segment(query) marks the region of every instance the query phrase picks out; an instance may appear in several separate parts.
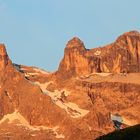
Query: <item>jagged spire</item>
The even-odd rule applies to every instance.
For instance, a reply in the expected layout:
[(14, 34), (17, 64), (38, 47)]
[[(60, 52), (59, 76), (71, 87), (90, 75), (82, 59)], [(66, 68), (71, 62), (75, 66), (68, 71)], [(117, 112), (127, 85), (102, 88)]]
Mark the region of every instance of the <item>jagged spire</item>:
[(80, 48), (81, 50), (81, 48), (85, 50), (85, 47), (83, 42), (77, 37), (73, 37), (70, 41), (69, 40), (66, 46), (66, 48), (74, 48), (72, 47)]

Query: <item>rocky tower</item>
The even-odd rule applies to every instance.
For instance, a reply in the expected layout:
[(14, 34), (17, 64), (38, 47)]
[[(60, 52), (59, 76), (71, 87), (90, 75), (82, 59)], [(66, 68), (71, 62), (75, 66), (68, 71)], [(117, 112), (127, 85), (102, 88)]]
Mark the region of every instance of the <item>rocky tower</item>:
[(76, 37), (69, 41), (65, 48), (64, 57), (59, 65), (58, 74), (60, 77), (61, 75), (66, 78), (73, 76), (83, 75), (88, 74), (95, 72), (103, 72), (107, 73), (111, 72), (111, 73), (132, 72), (140, 72), (140, 34), (136, 31), (131, 31), (126, 33), (125, 33), (118, 38), (115, 42), (106, 46), (92, 49), (89, 50), (85, 48), (84, 44), (80, 39), (76, 38)]
[(4, 70), (5, 68), (8, 64), (8, 61), (10, 63), (6, 50), (5, 46), (3, 45), (5, 44), (0, 44), (0, 71)]
[(63, 73), (67, 74), (62, 76), (68, 76), (68, 77), (72, 75), (75, 75), (79, 73), (79, 74), (83, 74), (87, 72), (88, 62), (87, 58), (84, 56), (86, 51), (86, 50), (83, 43), (79, 38), (75, 37), (73, 39), (69, 41), (65, 49), (64, 57), (61, 63), (60, 62), (59, 70), (57, 70), (61, 73), (59, 74), (65, 74)]

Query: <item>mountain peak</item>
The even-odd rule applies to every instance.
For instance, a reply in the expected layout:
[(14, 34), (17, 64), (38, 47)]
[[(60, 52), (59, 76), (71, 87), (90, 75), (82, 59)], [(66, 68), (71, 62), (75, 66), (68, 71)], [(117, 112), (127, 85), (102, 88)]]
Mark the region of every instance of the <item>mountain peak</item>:
[(132, 31), (130, 31), (123, 34), (123, 35), (134, 36), (140, 36), (140, 33), (138, 31), (134, 30)]
[(140, 33), (139, 32), (134, 30), (134, 31), (125, 32), (125, 33), (121, 35), (117, 38), (116, 42), (120, 42), (121, 40), (125, 40), (123, 41), (127, 42), (128, 38), (136, 40), (140, 40)]
[(84, 44), (79, 38), (75, 37), (70, 40), (67, 44), (66, 49), (64, 55), (64, 57), (61, 62), (58, 71), (58, 73), (72, 76), (77, 75), (83, 75), (90, 74), (96, 72), (101, 72), (108, 73), (108, 72), (112, 73), (133, 72), (140, 72), (140, 33), (137, 31), (131, 31), (125, 33), (118, 37), (116, 41), (110, 45), (108, 45), (105, 47), (93, 49), (86, 51)]
[(69, 40), (66, 46), (66, 48), (81, 48), (85, 49), (84, 43), (77, 37), (73, 37), (70, 41)]
[(6, 49), (4, 44), (0, 44), (0, 55), (2, 55), (2, 56), (6, 54), (7, 54)]
[(1, 72), (5, 69), (8, 64), (12, 64), (12, 63), (8, 56), (5, 45), (4, 44), (0, 44), (0, 72)]
[(8, 63), (9, 59), (7, 53), (6, 48), (4, 44), (0, 44), (0, 71), (4, 69)]

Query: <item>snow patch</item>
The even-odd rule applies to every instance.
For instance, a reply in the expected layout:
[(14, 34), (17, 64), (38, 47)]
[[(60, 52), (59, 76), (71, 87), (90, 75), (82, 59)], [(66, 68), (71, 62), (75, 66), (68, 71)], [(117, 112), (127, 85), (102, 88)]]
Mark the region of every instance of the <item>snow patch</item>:
[(81, 76), (76, 78), (77, 79), (81, 78), (79, 79), (85, 79), (90, 78), (90, 76), (98, 75), (104, 77), (111, 75), (113, 74), (111, 73), (92, 73), (90, 74)]
[(0, 120), (0, 123), (2, 123), (6, 121), (8, 121), (8, 123), (12, 123), (13, 121), (18, 120), (19, 122), (27, 125), (28, 123), (24, 117), (17, 111), (19, 110), (15, 110), (12, 114), (3, 115), (5, 116)]
[(27, 77), (37, 75), (39, 75), (39, 73), (27, 73), (26, 71), (25, 76)]
[(49, 83), (46, 83), (42, 84), (38, 82), (33, 83), (39, 85), (43, 92), (46, 93), (47, 93), (47, 95), (51, 97), (52, 101), (58, 106), (63, 109), (73, 118), (83, 117), (84, 116), (88, 113), (89, 113), (89, 110), (87, 110), (79, 108), (80, 107), (76, 104), (71, 102), (63, 102), (62, 98), (62, 94), (63, 92), (63, 96), (68, 97), (66, 96), (70, 95), (70, 92), (66, 90), (65, 89), (60, 91), (56, 90), (53, 92), (48, 91), (46, 88)]
[(94, 55), (99, 56), (101, 53), (101, 51), (97, 50), (94, 54)]
[(133, 126), (137, 124), (139, 123), (133, 120), (130, 120), (126, 118), (123, 117), (123, 123), (129, 126)]
[(58, 134), (58, 131), (59, 127), (57, 126), (52, 129), (54, 133), (56, 138), (63, 138), (64, 140), (65, 136), (62, 134)]
[(32, 137), (35, 137), (37, 135), (35, 134), (31, 134)]
[(5, 94), (10, 98), (8, 99), (12, 100), (12, 97), (11, 97), (9, 92), (5, 91)]
[(96, 75), (103, 76), (108, 76), (112, 74), (113, 73), (92, 73), (92, 75)]
[(121, 123), (125, 124), (129, 126), (133, 126), (139, 123), (135, 122), (137, 121), (131, 120), (129, 119), (120, 115), (115, 115), (111, 114), (111, 120), (120, 122)]
[(44, 74), (48, 74), (50, 73), (46, 71), (38, 68), (33, 68), (33, 70), (35, 70), (37, 72)]
[(89, 110), (87, 110), (79, 108), (80, 107), (76, 104), (71, 102), (69, 102), (64, 104), (67, 108), (66, 110), (69, 112), (68, 110), (69, 108), (72, 109), (73, 113), (72, 111), (72, 117), (75, 118), (82, 117), (89, 113)]
[[(19, 110), (15, 110), (13, 113), (5, 115), (0, 121), (0, 124), (6, 122), (4, 121), (8, 121), (8, 123), (12, 123), (16, 122), (16, 124), (17, 126), (21, 126), (26, 128), (24, 129), (28, 129), (32, 131), (48, 130), (54, 131), (52, 132), (54, 133), (56, 138), (62, 138), (66, 137), (62, 134), (59, 134), (58, 132), (59, 128), (58, 126), (50, 128), (51, 127), (41, 126), (31, 126), (27, 120), (17, 111)], [(19, 121), (17, 122), (15, 121)]]
[(34, 68), (34, 66), (31, 70), (33, 71), (29, 72), (26, 72), (26, 71), (30, 70), (27, 68), (22, 68), (24, 67), (20, 68), (20, 70), (25, 71), (25, 72), (25, 76), (30, 76), (42, 74), (47, 74), (48, 76), (49, 72), (46, 71), (38, 68)]
[(123, 120), (121, 116), (111, 114), (111, 120), (120, 122), (121, 124), (123, 121)]
[(38, 82), (34, 82), (31, 84), (38, 85), (45, 94), (49, 92), (46, 90), (46, 89), (49, 84), (53, 83), (53, 81), (49, 81), (51, 82), (42, 83)]

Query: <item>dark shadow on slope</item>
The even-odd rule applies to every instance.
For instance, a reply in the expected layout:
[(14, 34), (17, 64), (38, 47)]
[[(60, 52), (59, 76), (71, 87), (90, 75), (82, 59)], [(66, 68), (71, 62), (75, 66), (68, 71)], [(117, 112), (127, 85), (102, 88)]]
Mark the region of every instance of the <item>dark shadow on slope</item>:
[(140, 124), (135, 126), (134, 126), (124, 129), (116, 131), (106, 135), (100, 137), (95, 140), (140, 140)]

